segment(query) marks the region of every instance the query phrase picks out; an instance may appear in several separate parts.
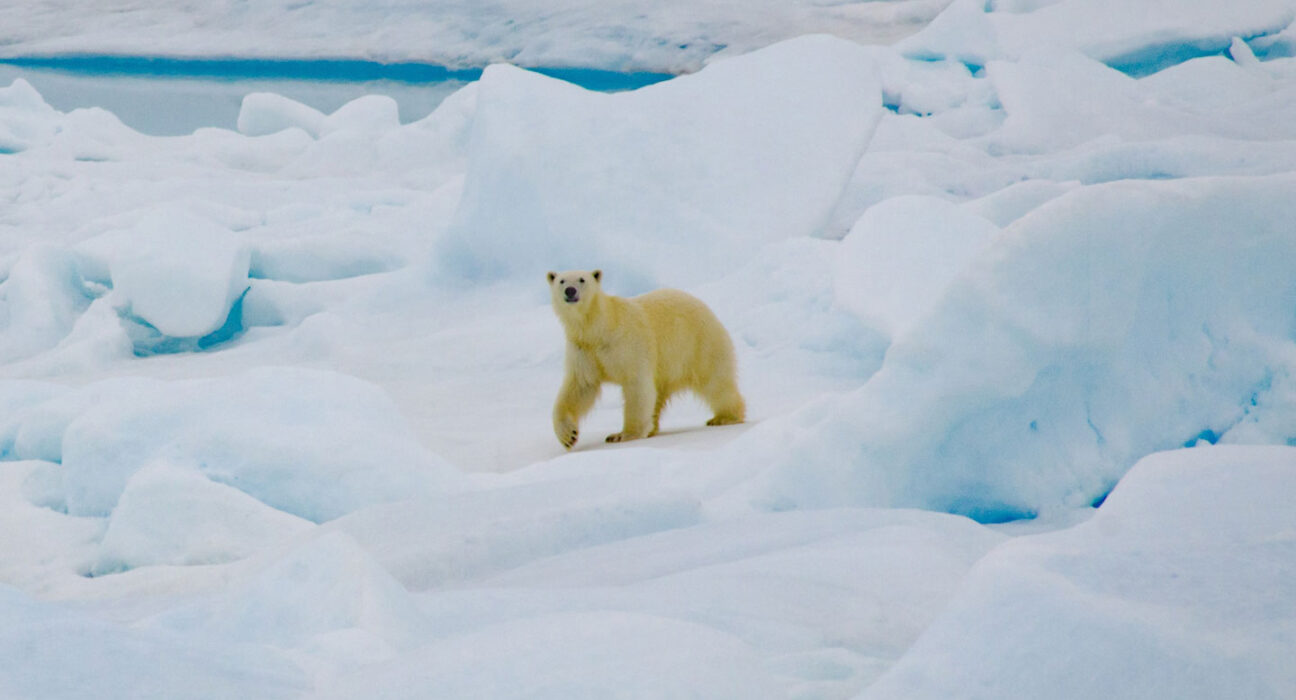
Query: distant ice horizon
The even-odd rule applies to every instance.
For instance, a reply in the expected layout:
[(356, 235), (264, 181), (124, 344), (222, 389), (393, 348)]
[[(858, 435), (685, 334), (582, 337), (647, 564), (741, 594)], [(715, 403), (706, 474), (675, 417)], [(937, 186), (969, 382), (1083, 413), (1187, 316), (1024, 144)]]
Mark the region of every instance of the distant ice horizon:
[(802, 32), (825, 32), (866, 43), (888, 43), (917, 31), (951, 0), (821, 3), (760, 1), (737, 19), (720, 3), (659, 3), (638, 17), (624, 12), (632, 3), (550, 2), (551, 13), (539, 13), (531, 3), (509, 0), (487, 6), (450, 0), (406, 5), (336, 0), (261, 3), (238, 12), (230, 4), (91, 3), (73, 8), (39, 0), (8, 9), (13, 19), (0, 26), (0, 85), (21, 77), (34, 85), (51, 105), (63, 111), (94, 106), (108, 108), (134, 129), (156, 136), (184, 135), (202, 127), (233, 128), (243, 96), (253, 92), (276, 92), (328, 113), (365, 94), (384, 94), (396, 98), (403, 123), (425, 118), (449, 93), (478, 78), (486, 65), (503, 62), (539, 70), (596, 90), (630, 89), (680, 73), (695, 72), (713, 58), (741, 54)]
[(563, 0), (540, 4), (523, 0), (435, 0), (428, 2), (341, 0), (269, 0), (251, 5), (228, 1), (199, 4), (172, 2), (142, 4), (118, 0), (71, 6), (54, 0), (37, 0), (8, 8), (0, 28), (0, 58), (91, 55), (177, 58), (350, 59), (390, 63), (413, 62), (466, 70), (504, 61), (522, 67), (593, 68), (624, 72), (693, 73), (713, 57), (738, 55), (794, 36), (824, 32), (864, 44), (889, 44), (920, 29), (949, 4), (951, 0), (840, 1), (825, 3), (812, 0), (752, 0), (737, 13), (729, 2), (677, 0), (642, 4), (629, 0)]

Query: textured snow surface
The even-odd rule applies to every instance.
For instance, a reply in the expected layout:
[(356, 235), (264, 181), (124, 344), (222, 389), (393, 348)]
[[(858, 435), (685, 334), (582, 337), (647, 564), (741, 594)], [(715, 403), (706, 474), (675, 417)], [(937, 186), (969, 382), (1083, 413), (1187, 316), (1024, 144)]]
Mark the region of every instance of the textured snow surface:
[(1138, 462), (1091, 520), (1072, 529), (1008, 542), (980, 560), (943, 616), (863, 698), (1000, 698), (1004, 688), (1030, 696), (1133, 698), (1153, 696), (1283, 698), (1296, 686), (1296, 671), (1290, 664), (1291, 643), (1296, 636), (1296, 603), (1281, 594), (1296, 573), (1296, 517), (1288, 502), (1296, 481), (1292, 448), (1219, 446), (1156, 454)]
[[(437, 252), (444, 274), (488, 279), (519, 276), (543, 255), (557, 269), (591, 269), (616, 256), (634, 263), (607, 265), (609, 273), (646, 286), (694, 283), (714, 277), (715, 270), (745, 262), (760, 244), (812, 234), (823, 226), (869, 139), (881, 109), (872, 63), (864, 49), (826, 36), (805, 37), (715, 65), (697, 73), (626, 94), (598, 95), (512, 67), (491, 67), (479, 83), (463, 197), (452, 226)], [(564, 157), (575, 150), (588, 155), (577, 159)]]

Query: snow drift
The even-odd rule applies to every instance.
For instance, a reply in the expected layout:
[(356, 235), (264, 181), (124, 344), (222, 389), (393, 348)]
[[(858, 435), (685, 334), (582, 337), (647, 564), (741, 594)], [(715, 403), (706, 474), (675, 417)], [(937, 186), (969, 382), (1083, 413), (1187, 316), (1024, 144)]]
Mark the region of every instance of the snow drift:
[(814, 234), (826, 223), (880, 114), (879, 91), (873, 64), (864, 49), (831, 37), (806, 37), (712, 66), (698, 73), (624, 94), (600, 95), (514, 68), (490, 67), (480, 82), (463, 197), (446, 238), (437, 246), (437, 267), (443, 275), (486, 281), (522, 275), (542, 258), (554, 269), (605, 268), (611, 277), (629, 280), (632, 287), (696, 283), (750, 257), (752, 251), (775, 240)]
[(388, 398), (376, 388), (353, 378), (325, 372), (290, 369), (259, 369), (231, 378), (187, 381), (176, 385), (155, 380), (119, 379), (35, 405), (18, 418), (16, 457), (56, 458), (63, 465), (62, 489), (68, 511), (75, 515), (106, 515), (113, 511), (134, 473), (158, 458), (201, 471), (207, 478), (242, 491), (275, 508), (316, 522), (331, 519), (365, 505), (407, 497), (447, 483), (454, 471), (418, 445)]
[(1055, 698), (1144, 698), (1149, 696), (1283, 698), (1296, 686), (1296, 673), (1290, 665), (1291, 640), (1296, 634), (1296, 607), (1289, 596), (1273, 595), (1296, 577), (1296, 517), (1287, 498), (1296, 487), (1296, 450), (1288, 447), (1213, 447), (1157, 454), (1136, 464), (1092, 520), (1069, 530), (1009, 542), (988, 554), (969, 575), (948, 611), (863, 698), (995, 698), (1007, 695), (1045, 695)]
[(1296, 333), (1296, 269), (1286, 263), (1296, 252), (1289, 224), (1296, 211), (1290, 195), (1296, 179), (1287, 175), (1256, 179), (1192, 179), (1165, 183), (1123, 182), (1079, 189), (1054, 199), (1005, 229), (982, 254), (974, 258), (932, 309), (892, 343), (881, 370), (860, 390), (761, 430), (731, 449), (744, 460), (760, 453), (771, 467), (754, 497), (767, 507), (866, 504), (933, 508), (990, 520), (1009, 519), (1098, 501), (1136, 459), (1152, 452), (1219, 438), (1253, 413), (1260, 413), (1278, 373), (1290, 374)]

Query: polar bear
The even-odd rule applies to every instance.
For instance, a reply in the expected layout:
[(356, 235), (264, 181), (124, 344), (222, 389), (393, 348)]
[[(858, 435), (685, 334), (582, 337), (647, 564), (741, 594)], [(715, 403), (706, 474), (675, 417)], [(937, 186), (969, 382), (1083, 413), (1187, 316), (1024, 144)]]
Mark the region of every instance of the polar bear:
[(565, 376), (553, 409), (554, 432), (560, 443), (570, 449), (577, 442), (580, 420), (592, 408), (604, 382), (620, 384), (625, 398), (623, 431), (607, 436), (607, 442), (620, 442), (656, 435), (660, 414), (670, 397), (681, 390), (690, 389), (707, 402), (714, 414), (707, 425), (741, 424), (745, 417), (745, 404), (736, 384), (736, 362), (732, 341), (722, 324), (704, 303), (681, 290), (661, 289), (628, 299), (603, 293), (601, 270), (586, 271), (548, 272), (552, 305), (567, 334)]

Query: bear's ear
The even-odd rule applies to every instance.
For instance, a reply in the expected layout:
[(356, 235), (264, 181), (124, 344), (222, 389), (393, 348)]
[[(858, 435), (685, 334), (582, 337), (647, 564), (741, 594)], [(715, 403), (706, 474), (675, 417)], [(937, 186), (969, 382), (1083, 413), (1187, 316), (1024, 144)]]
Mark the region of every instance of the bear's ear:
[(547, 273), (548, 283), (553, 283), (556, 277), (556, 273), (551, 271)]
[(596, 270), (593, 271), (592, 275), (595, 281), (601, 282), (601, 270)]

